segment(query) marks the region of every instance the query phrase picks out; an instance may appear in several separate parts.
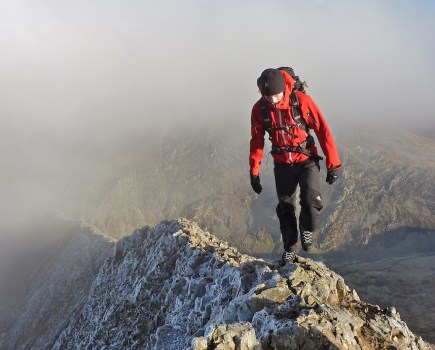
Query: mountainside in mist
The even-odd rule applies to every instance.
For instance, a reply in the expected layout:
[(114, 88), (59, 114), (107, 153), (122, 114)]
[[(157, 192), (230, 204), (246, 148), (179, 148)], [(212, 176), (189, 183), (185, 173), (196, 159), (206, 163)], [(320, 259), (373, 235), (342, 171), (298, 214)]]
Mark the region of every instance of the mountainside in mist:
[[(144, 223), (151, 225), (164, 219), (182, 216), (194, 220), (220, 238), (230, 241), (245, 251), (269, 252), (274, 243), (270, 233), (264, 233), (266, 226), (275, 228), (274, 236), (279, 234), (274, 224), (259, 224), (270, 221), (269, 213), (257, 220), (252, 212), (257, 204), (253, 203), (255, 198), (250, 188), (246, 152), (247, 146), (240, 134), (240, 129), (211, 129), (198, 128), (190, 130), (181, 129), (174, 133), (168, 134), (151, 146), (144, 141), (143, 145), (135, 145), (123, 150), (127, 158), (95, 181), (86, 178), (82, 181), (87, 187), (80, 190), (82, 194), (79, 202), (71, 200), (60, 208), (68, 215), (84, 221), (116, 237), (126, 234)], [(266, 196), (269, 202), (273, 202), (274, 194), (271, 189)], [(76, 193), (73, 189), (76, 185), (64, 184), (70, 188), (70, 193)], [(111, 162), (110, 156), (105, 156), (106, 162)], [(117, 162), (115, 156), (112, 161)]]
[[(435, 159), (431, 156), (435, 151), (435, 139), (426, 138), (410, 133), (397, 131), (396, 133), (387, 134), (378, 129), (367, 133), (350, 134), (339, 143), (345, 168), (343, 178), (329, 195), (328, 202), (330, 204), (322, 214), (323, 223), (319, 239), (325, 250), (336, 250), (344, 244), (359, 247), (366, 245), (372, 240), (383, 240), (378, 237), (380, 233), (385, 239), (389, 238), (391, 245), (397, 244), (397, 239), (405, 239), (406, 235), (422, 231), (435, 232)], [(431, 243), (422, 249), (435, 251), (435, 245)]]
[[(194, 220), (218, 237), (230, 242), (244, 252), (255, 254), (268, 254), (281, 249), (279, 226), (275, 212), (277, 201), (273, 177), (273, 161), (266, 148), (261, 176), (263, 191), (258, 197), (250, 188), (248, 175), (249, 131), (236, 125), (221, 127), (179, 127), (176, 132), (162, 132), (161, 137), (150, 137), (144, 134), (105, 145), (85, 139), (78, 143), (55, 148), (58, 157), (44, 155), (52, 145), (47, 144), (41, 149), (35, 148), (31, 155), (25, 156), (22, 168), (12, 168), (2, 175), (1, 195), (8, 200), (7, 211), (17, 200), (18, 218), (26, 214), (18, 212), (26, 208), (44, 208), (61, 212), (66, 216), (83, 221), (115, 237), (123, 236), (144, 223), (151, 225), (162, 220), (180, 216)], [(331, 187), (324, 182), (325, 170), (322, 164), (321, 181), (325, 207), (320, 216), (320, 228), (317, 239), (323, 251), (334, 251), (365, 246), (380, 236), (391, 237), (397, 232), (407, 235), (420, 230), (433, 232), (435, 225), (435, 165), (431, 155), (435, 149), (435, 139), (409, 131), (378, 128), (345, 133), (336, 136), (344, 167), (343, 177)], [(43, 158), (63, 159), (57, 162), (40, 162)]]
[(57, 219), (41, 222), (34, 222), (27, 232), (14, 232), (14, 237), (6, 239), (2, 237), (0, 260), (0, 349), (49, 349), (54, 340), (69, 322), (69, 317), (82, 308), (92, 283), (105, 260), (112, 252), (113, 240), (88, 228), (81, 227), (79, 223)]
[[(243, 349), (247, 350), (298, 349), (429, 349), (433, 348), (411, 332), (394, 308), (383, 309), (360, 301), (356, 291), (349, 289), (342, 278), (322, 264), (299, 257), (294, 265), (280, 268), (275, 264), (241, 254), (234, 248), (203, 231), (195, 224), (184, 219), (165, 221), (152, 228), (146, 227), (117, 242), (112, 254), (108, 256), (106, 247), (93, 252), (94, 260), (83, 260), (81, 254), (65, 255), (47, 268), (46, 272), (60, 271), (45, 281), (45, 287), (30, 295), (44, 294), (44, 298), (31, 297), (28, 301), (35, 310), (45, 310), (47, 305), (58, 299), (59, 283), (66, 277), (71, 277), (71, 267), (76, 266), (74, 271), (81, 275), (91, 266), (99, 268), (95, 262), (107, 258), (98, 272), (86, 275), (93, 280), (91, 288), (69, 282), (67, 286), (71, 299), (63, 298), (63, 303), (54, 303), (46, 317), (26, 311), (22, 318), (40, 329), (37, 338), (19, 322), (2, 335), (0, 348), (29, 349), (154, 349), (163, 350), (184, 349), (207, 350)], [(76, 246), (80, 252), (95, 249), (78, 233)], [(63, 253), (74, 251), (68, 243)], [(55, 330), (47, 326), (55, 324)], [(61, 312), (65, 317), (58, 319)]]
[[(180, 216), (194, 220), (220, 238), (230, 242), (246, 253), (265, 254), (280, 248), (280, 233), (275, 211), (277, 202), (273, 177), (273, 158), (265, 152), (261, 177), (264, 190), (258, 197), (249, 186), (248, 167), (248, 135), (242, 136), (239, 128), (225, 128), (205, 130), (201, 128), (188, 131), (183, 130), (165, 137), (151, 149), (136, 147), (127, 152), (128, 158), (119, 169), (107, 173), (105, 179), (98, 182), (83, 193), (78, 206), (63, 209), (70, 215), (85, 221), (115, 236), (122, 232), (126, 233), (143, 223), (153, 224), (163, 219)], [(325, 207), (321, 214), (318, 241), (323, 251), (335, 251), (345, 247), (363, 247), (380, 234), (399, 232), (411, 234), (417, 230), (433, 231), (435, 224), (435, 162), (430, 155), (435, 149), (435, 139), (424, 137), (404, 130), (385, 132), (381, 129), (345, 133), (336, 137), (344, 165), (343, 177), (335, 184), (329, 187), (324, 180), (326, 175), (323, 165), (321, 176)]]

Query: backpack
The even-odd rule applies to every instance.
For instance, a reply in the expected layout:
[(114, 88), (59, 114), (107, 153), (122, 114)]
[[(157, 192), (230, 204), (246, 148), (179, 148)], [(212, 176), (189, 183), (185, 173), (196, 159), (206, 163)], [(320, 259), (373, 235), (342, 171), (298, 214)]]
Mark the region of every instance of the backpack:
[(293, 78), (295, 82), (294, 86), (293, 91), (300, 91), (304, 93), (307, 91), (304, 89), (309, 87), (305, 81), (302, 82), (299, 77), (295, 75), (294, 70), (290, 67), (279, 67), (278, 69), (286, 72)]
[[(307, 133), (307, 138), (300, 146), (294, 147), (295, 146), (282, 148), (272, 145), (272, 153), (299, 152), (307, 155), (315, 159), (323, 159), (322, 157), (307, 150), (307, 148), (311, 147), (315, 142), (313, 137), (310, 133), (309, 127), (303, 117), (299, 101), (297, 97), (296, 90), (306, 94), (307, 83), (304, 81), (302, 82), (299, 77), (295, 75), (294, 70), (290, 67), (281, 67), (277, 69), (287, 72), (294, 80), (295, 83), (290, 94), (290, 103), (292, 111), (292, 117), (296, 124), (295, 127), (299, 127)], [(292, 136), (297, 136), (292, 134), (288, 125), (280, 128), (272, 128), (271, 123), (271, 119), (267, 104), (262, 98), (260, 104), (260, 109), (263, 116), (264, 128), (268, 132), (270, 141), (272, 138), (271, 133), (275, 131), (284, 130)]]

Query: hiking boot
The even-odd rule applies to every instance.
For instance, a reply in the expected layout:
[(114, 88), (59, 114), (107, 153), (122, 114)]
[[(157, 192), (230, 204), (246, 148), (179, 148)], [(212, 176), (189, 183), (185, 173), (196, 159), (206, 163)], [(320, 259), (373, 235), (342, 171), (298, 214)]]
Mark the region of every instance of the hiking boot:
[(288, 264), (293, 264), (294, 261), (296, 256), (296, 252), (294, 251), (289, 252), (285, 251), (283, 252), (281, 263), (280, 261), (281, 266), (284, 266)]
[(303, 231), (301, 234), (301, 239), (302, 247), (304, 251), (309, 252), (311, 249), (313, 245), (313, 236), (312, 232), (308, 231)]

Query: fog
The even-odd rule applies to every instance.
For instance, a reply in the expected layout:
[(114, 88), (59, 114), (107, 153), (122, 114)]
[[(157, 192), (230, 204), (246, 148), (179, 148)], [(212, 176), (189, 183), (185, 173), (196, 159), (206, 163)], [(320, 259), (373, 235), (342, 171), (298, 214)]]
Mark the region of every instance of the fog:
[(137, 146), (149, 153), (153, 141), (183, 125), (246, 125), (248, 143), (251, 106), (259, 97), (256, 80), (264, 68), (290, 65), (309, 85), (309, 92), (321, 108), (333, 130), (359, 125), (402, 124), (432, 122), (435, 109), (433, 103), (433, 83), (435, 76), (435, 4), (430, 1), (369, 1), (354, 3), (345, 0), (315, 1), (158, 1), (81, 1), (59, 2), (47, 0), (12, 1), (0, 0), (0, 154), (1, 158), (0, 191), (1, 222), (17, 221), (34, 209), (48, 207), (56, 201), (56, 193), (50, 191), (50, 184), (43, 188), (35, 188), (29, 179), (48, 176), (45, 172), (62, 160), (62, 166), (69, 161), (76, 171), (88, 171), (101, 150), (114, 149), (130, 140), (144, 140)]

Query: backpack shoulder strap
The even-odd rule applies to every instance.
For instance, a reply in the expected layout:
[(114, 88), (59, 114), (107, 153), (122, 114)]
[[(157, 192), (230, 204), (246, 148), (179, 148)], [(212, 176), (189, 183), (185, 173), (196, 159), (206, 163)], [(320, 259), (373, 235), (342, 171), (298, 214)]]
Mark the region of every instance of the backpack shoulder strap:
[(305, 132), (309, 133), (309, 127), (307, 123), (303, 117), (302, 118), (302, 113), (299, 100), (296, 93), (296, 89), (295, 91), (294, 89), (290, 95), (290, 101), (292, 112), (293, 118), (298, 127), (305, 131)]
[[(292, 111), (293, 118), (297, 126), (302, 129), (309, 134), (309, 128), (306, 122), (302, 116), (299, 100), (296, 94), (295, 89), (290, 95), (290, 103)], [(261, 98), (260, 105), (260, 110), (262, 114), (263, 118), (264, 127), (266, 131), (270, 134), (271, 128), (271, 117), (268, 108), (267, 103)]]
[(270, 133), (271, 125), (271, 119), (267, 104), (264, 100), (263, 97), (260, 101), (260, 110), (262, 114), (263, 118), (264, 127), (267, 132)]

